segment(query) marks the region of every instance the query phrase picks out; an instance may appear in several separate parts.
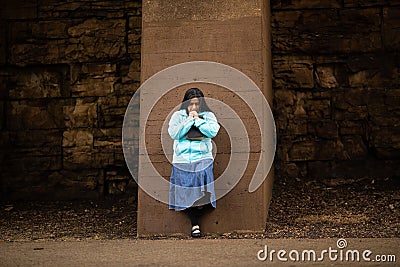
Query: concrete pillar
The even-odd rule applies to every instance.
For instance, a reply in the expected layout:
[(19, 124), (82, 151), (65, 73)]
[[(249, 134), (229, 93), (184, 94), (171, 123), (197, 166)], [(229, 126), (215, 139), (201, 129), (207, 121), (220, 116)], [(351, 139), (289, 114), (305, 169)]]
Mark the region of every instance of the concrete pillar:
[[(272, 95), (271, 84), (269, 10), (269, 1), (255, 0), (223, 0), (215, 1), (193, 0), (143, 0), (142, 56), (141, 77), (142, 83), (158, 72), (173, 65), (190, 61), (213, 61), (228, 65), (239, 70), (251, 78), (257, 85), (270, 103)], [(217, 202), (217, 209), (203, 217), (201, 224), (204, 233), (245, 232), (262, 232), (265, 228), (272, 183), (272, 173), (257, 191), (249, 193), (247, 189), (259, 155), (260, 135), (250, 139), (251, 150), (249, 163), (245, 173), (235, 188)], [(145, 114), (141, 114), (141, 129), (146, 129), (145, 143), (151, 162), (145, 160), (143, 156), (144, 150), (142, 145), (139, 152), (139, 179), (151, 180), (148, 170), (151, 163), (167, 181), (171, 172), (171, 165), (168, 161), (161, 143), (162, 126), (171, 110), (182, 102), (183, 94), (190, 85), (184, 85), (173, 89), (163, 96), (153, 108), (149, 117), (144, 120)], [(184, 214), (169, 210), (167, 205), (154, 199), (139, 188), (138, 219), (138, 236), (158, 234), (189, 233), (190, 223)], [(231, 146), (226, 130), (222, 127), (220, 132), (214, 140), (218, 148), (214, 171), (216, 180), (225, 169), (229, 160), (229, 150)], [(216, 85), (192, 82), (205, 92), (206, 97), (217, 99), (235, 107), (242, 106), (241, 100), (225, 88)], [(243, 119), (247, 128), (253, 128), (257, 125), (253, 118)], [(148, 97), (144, 91), (141, 91), (141, 105), (148, 105)], [(244, 107), (238, 111), (244, 118), (249, 111)]]

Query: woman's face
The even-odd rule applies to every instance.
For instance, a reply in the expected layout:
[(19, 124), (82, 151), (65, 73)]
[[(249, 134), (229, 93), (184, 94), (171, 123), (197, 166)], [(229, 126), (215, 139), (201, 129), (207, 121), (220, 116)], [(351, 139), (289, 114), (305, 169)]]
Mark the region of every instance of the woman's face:
[(188, 112), (194, 111), (199, 112), (200, 103), (199, 99), (195, 97), (195, 98), (190, 99), (190, 101), (188, 107)]

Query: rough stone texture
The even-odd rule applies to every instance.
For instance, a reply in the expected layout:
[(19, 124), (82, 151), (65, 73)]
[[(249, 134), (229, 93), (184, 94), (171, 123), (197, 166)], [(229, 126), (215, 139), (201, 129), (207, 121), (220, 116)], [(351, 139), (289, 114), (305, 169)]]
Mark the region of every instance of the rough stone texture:
[(94, 198), (108, 193), (113, 194), (124, 192), (131, 177), (125, 166), (122, 152), (121, 131), (125, 109), (140, 82), (141, 1), (26, 1), (3, 1), (0, 15), (0, 127), (1, 131), (0, 154), (1, 161), (0, 172), (0, 199), (35, 198)]
[[(71, 198), (94, 197), (107, 193), (123, 192), (129, 177), (121, 148), (121, 128), (125, 109), (133, 93), (139, 87), (141, 71), (141, 1), (135, 0), (70, 0), (66, 1), (46, 0), (23, 0), (17, 1), (1, 1), (0, 22), (0, 198)], [(399, 128), (400, 108), (400, 0), (333, 0), (271, 0), (272, 15), (271, 24), (272, 36), (274, 111), (278, 133), (278, 147), (276, 155), (276, 177), (286, 176), (292, 178), (312, 177), (320, 179), (340, 177), (399, 176), (400, 150)], [(162, 65), (177, 60), (170, 41), (161, 42), (165, 39), (183, 39), (194, 58), (214, 60), (224, 57), (234, 60), (233, 66), (242, 68), (251, 77), (256, 77), (260, 70), (243, 63), (257, 61), (251, 53), (237, 51), (233, 57), (226, 52), (247, 43), (247, 34), (252, 28), (239, 27), (225, 32), (221, 42), (209, 39), (210, 48), (218, 52), (196, 53), (193, 40), (185, 40), (191, 33), (176, 31), (165, 33), (156, 44), (163, 49), (169, 48), (171, 53), (164, 53), (164, 64), (152, 66), (156, 72)], [(184, 1), (198, 6), (197, 12), (187, 9), (175, 13), (177, 26), (184, 19), (196, 20), (205, 25), (203, 31), (197, 30), (197, 42), (204, 42), (215, 20), (237, 19), (237, 4), (254, 6), (255, 1), (233, 1), (216, 9), (220, 1), (213, 1), (215, 14), (207, 13), (204, 1)], [(162, 1), (163, 6), (153, 10), (152, 18), (164, 19), (160, 14), (166, 14), (174, 0)], [(239, 11), (242, 16), (252, 16), (260, 11), (257, 7)], [(242, 36), (238, 45), (229, 41), (230, 35)]]
[(278, 133), (278, 148), (276, 156), (276, 176), (284, 176), (292, 178), (303, 178), (330, 179), (340, 177), (399, 176), (400, 151), (399, 126), (400, 47), (399, 43), (400, 1), (336, 1), (294, 0), (292, 1), (271, 1), (272, 11), (272, 37), (274, 109)]

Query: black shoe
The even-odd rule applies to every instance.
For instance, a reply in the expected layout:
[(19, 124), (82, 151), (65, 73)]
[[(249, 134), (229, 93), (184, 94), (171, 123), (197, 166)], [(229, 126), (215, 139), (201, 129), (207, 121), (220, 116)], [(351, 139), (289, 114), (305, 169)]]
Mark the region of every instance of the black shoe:
[(201, 237), (201, 233), (199, 225), (194, 225), (192, 228), (191, 232), (191, 236), (195, 238)]

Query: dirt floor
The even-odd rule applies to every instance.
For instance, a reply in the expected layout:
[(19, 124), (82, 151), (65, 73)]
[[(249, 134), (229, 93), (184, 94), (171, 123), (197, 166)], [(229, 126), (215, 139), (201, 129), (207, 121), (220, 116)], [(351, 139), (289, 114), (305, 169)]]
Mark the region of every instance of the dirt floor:
[[(246, 234), (210, 235), (203, 238), (336, 238), (340, 237), (351, 238), (385, 238), (400, 237), (400, 179), (376, 179), (364, 178), (362, 179), (338, 179), (331, 181), (303, 181), (298, 179), (290, 182), (283, 180), (275, 181), (272, 200), (265, 234), (252, 235)], [(136, 204), (135, 195), (127, 195), (122, 197), (109, 197), (96, 201), (42, 202), (15, 202), (1, 203), (0, 210), (0, 241), (65, 240), (84, 240), (136, 238)]]

